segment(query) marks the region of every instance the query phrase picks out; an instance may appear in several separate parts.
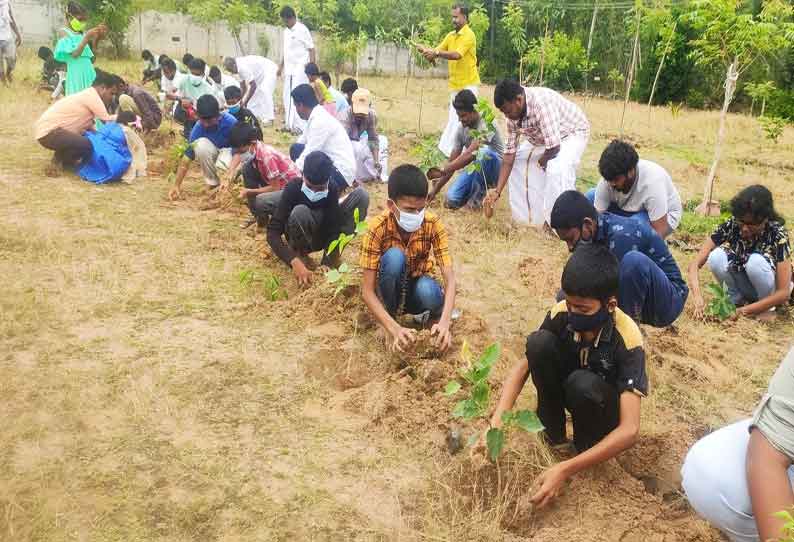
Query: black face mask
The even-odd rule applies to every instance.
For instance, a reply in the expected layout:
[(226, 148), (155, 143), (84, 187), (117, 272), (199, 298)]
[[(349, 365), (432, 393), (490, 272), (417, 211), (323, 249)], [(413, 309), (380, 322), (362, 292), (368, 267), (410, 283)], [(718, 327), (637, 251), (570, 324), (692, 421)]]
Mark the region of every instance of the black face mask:
[(568, 317), (568, 323), (574, 331), (581, 332), (589, 331), (599, 329), (608, 321), (611, 316), (606, 304), (602, 303), (601, 309), (597, 312), (591, 315), (569, 312)]

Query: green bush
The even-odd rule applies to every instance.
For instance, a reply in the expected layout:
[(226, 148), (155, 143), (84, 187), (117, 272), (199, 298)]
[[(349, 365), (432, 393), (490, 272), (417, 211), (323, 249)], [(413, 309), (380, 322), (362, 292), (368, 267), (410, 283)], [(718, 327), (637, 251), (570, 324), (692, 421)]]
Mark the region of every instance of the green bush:
[(587, 59), (586, 50), (578, 37), (572, 37), (563, 32), (555, 32), (551, 38), (535, 40), (530, 46), (524, 58), (525, 66), (525, 72), (530, 74), (531, 78), (539, 78), (540, 70), (542, 61), (544, 75), (543, 84), (554, 88), (576, 90), (584, 87), (584, 78), (587, 68)]

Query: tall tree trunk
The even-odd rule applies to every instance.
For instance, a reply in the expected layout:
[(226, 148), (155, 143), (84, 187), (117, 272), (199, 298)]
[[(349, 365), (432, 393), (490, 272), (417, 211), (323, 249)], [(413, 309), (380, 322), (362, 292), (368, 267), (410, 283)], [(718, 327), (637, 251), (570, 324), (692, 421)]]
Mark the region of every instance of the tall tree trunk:
[(640, 30), (641, 12), (638, 4), (636, 8), (636, 29), (634, 43), (632, 51), (632, 58), (630, 67), (626, 82), (624, 104), (621, 117), (620, 130), (620, 136), (622, 137), (624, 130), (624, 124), (626, 111), (629, 100), (631, 87), (632, 88), (638, 53), (638, 47)]
[(737, 66), (738, 58), (735, 58), (733, 62), (728, 68), (726, 75), (725, 86), (724, 100), (721, 112), (717, 140), (715, 146), (714, 158), (706, 181), (703, 201), (697, 210), (701, 215), (709, 216), (713, 212), (711, 203), (713, 195), (714, 183), (722, 151), (722, 146), (725, 134), (725, 127), (728, 109), (733, 98), (738, 77)]
[(673, 38), (677, 27), (677, 20), (674, 24), (673, 28), (662, 55), (659, 66), (656, 73), (653, 83), (648, 103), (648, 109), (649, 123), (650, 119), (651, 110), (653, 99), (659, 78), (667, 55)]
[(588, 84), (590, 73), (590, 55), (591, 57), (592, 44), (598, 9), (598, 0), (594, 0), (593, 11), (590, 28), (587, 47), (586, 63), (587, 71), (585, 75), (585, 93), (588, 89)]

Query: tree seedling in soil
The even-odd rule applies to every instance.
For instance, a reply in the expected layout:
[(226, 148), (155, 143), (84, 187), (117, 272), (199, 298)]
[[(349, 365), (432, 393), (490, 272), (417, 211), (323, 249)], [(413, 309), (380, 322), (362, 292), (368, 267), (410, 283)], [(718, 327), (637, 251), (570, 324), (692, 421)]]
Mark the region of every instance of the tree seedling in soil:
[(786, 120), (778, 117), (774, 117), (760, 116), (758, 121), (767, 139), (771, 140), (776, 144), (783, 133), (786, 125)]
[(272, 301), (276, 301), (280, 299), (286, 299), (288, 296), (287, 292), (283, 289), (280, 280), (274, 274), (269, 273), (260, 279), (257, 275), (254, 270), (246, 269), (239, 273), (238, 278), (240, 285), (246, 288), (248, 288), (260, 281), (266, 292), (266, 298)]
[(707, 286), (707, 290), (714, 296), (706, 307), (706, 314), (711, 317), (718, 319), (719, 321), (723, 321), (731, 317), (736, 312), (736, 308), (729, 295), (725, 284), (721, 285), (717, 283), (712, 283)]
[[(465, 340), (460, 355), (465, 365), (460, 371), (460, 378), (447, 383), (444, 389), (444, 394), (451, 397), (457, 394), (465, 387), (469, 393), (468, 397), (459, 401), (452, 410), (452, 416), (469, 422), (480, 419), (488, 419), (491, 391), (491, 387), (488, 380), (491, 370), (502, 352), (500, 346), (497, 342), (487, 347), (476, 361), (469, 347)], [(486, 435), (486, 443), (489, 456), (495, 462), (502, 452), (505, 444), (506, 431), (516, 427), (531, 433), (537, 433), (545, 429), (536, 414), (530, 410), (506, 411), (501, 418), (502, 428), (490, 427)], [(469, 441), (469, 446), (475, 443), (478, 437), (476, 433)]]
[(184, 141), (180, 141), (172, 146), (168, 153), (167, 160), (167, 166), (166, 170), (168, 174), (167, 179), (169, 183), (173, 182), (175, 178), (177, 170), (181, 161), (188, 149), (193, 148), (194, 144)]
[(496, 130), (494, 124), (495, 118), (495, 114), (489, 102), (483, 98), (479, 98), (475, 108), (486, 126), (483, 130), (474, 129), (470, 131), (471, 137), (475, 140), (479, 140), (481, 144), (474, 161), (464, 168), (467, 173), (482, 172), (482, 160), (491, 158), (485, 153), (486, 147), (481, 143), (487, 143), (493, 136)]
[[(328, 246), (327, 253), (330, 256), (337, 249), (339, 258), (348, 244), (360, 235), (364, 234), (367, 230), (368, 226), (367, 222), (360, 219), (360, 213), (358, 208), (356, 208), (353, 215), (355, 226), (354, 231), (350, 234), (341, 232), (338, 238), (332, 241)], [(346, 263), (342, 263), (338, 268), (328, 270), (325, 274), (326, 282), (335, 287), (333, 297), (335, 297), (350, 284), (353, 269)]]

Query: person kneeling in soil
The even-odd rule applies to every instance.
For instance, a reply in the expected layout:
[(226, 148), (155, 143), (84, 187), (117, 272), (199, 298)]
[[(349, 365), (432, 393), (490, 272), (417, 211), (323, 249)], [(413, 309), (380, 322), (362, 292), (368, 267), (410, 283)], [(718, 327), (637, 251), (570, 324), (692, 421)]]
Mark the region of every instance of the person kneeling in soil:
[(34, 135), (38, 142), (44, 147), (55, 152), (55, 160), (66, 167), (74, 167), (91, 157), (93, 150), (91, 142), (84, 134), (95, 129), (95, 120), (110, 122), (116, 119), (116, 115), (110, 115), (107, 108), (114, 98), (114, 75), (98, 70), (91, 87), (68, 96), (52, 104), (42, 115), (34, 125)]
[[(461, 171), (453, 184), (447, 191), (444, 203), (446, 208), (457, 209), (466, 205), (479, 210), (486, 195), (488, 189), (495, 186), (501, 166), (504, 146), (497, 127), (482, 140), (473, 136), (472, 131), (487, 132), (487, 127), (476, 108), (477, 98), (471, 90), (464, 89), (455, 96), (452, 104), (461, 123), (455, 135), (453, 149), (448, 162), (443, 168), (435, 170), (431, 180), (435, 180), (433, 187), (427, 199), (431, 202), (456, 172), (476, 161), (477, 167), (475, 171)], [(482, 153), (478, 152), (482, 144), (483, 148)]]
[(246, 123), (239, 123), (231, 129), (230, 137), (233, 154), (242, 156), (242, 175), (245, 186), (239, 190), (241, 199), (247, 200), (253, 219), (243, 225), (248, 228), (255, 221), (264, 226), (268, 216), (275, 210), (274, 202), (279, 201), (272, 196), (284, 189), (287, 183), (293, 179), (301, 179), (301, 172), (297, 167), (288, 157), (271, 146), (259, 141), (256, 129)]
[(689, 292), (676, 262), (664, 241), (648, 223), (643, 222), (605, 212), (599, 215), (591, 202), (580, 192), (570, 190), (562, 193), (555, 202), (551, 214), (551, 226), (572, 252), (578, 245), (591, 243), (605, 245), (619, 260), (620, 277), (618, 301), (621, 309), (636, 321), (656, 327), (670, 326), (682, 312)]
[(265, 195), (274, 209), (267, 231), (267, 240), (273, 252), (292, 269), (300, 285), (305, 286), (311, 282), (313, 263), (309, 256), (311, 252), (324, 251), (321, 265), (337, 266), (339, 251), (330, 254), (326, 252), (328, 245), (343, 232), (350, 234), (355, 230), (354, 213), (358, 209), (360, 221), (365, 219), (369, 204), (369, 194), (361, 187), (354, 189), (340, 201), (338, 189), (331, 179), (334, 173), (334, 167), (329, 157), (319, 150), (308, 154), (304, 159), (303, 178), (290, 181), (282, 191)]
[(639, 434), (641, 401), (648, 389), (642, 336), (636, 323), (617, 307), (619, 268), (615, 257), (604, 245), (584, 245), (577, 248), (565, 266), (562, 276), (562, 287), (566, 298), (550, 310), (538, 331), (529, 335), (526, 344), (526, 362), (518, 362), (509, 373), (490, 423), (492, 427), (501, 427), (503, 413), (511, 409), (530, 374), (538, 396), (537, 414), (544, 426), (546, 439), (553, 447), (567, 443), (565, 409), (572, 413), (573, 439), (578, 455), (546, 470), (537, 481), (539, 488), (531, 498), (533, 504), (543, 507), (556, 497), (565, 481), (577, 473), (615, 457), (635, 444)]
[(787, 354), (769, 383), (769, 387), (752, 417), (717, 430), (695, 443), (686, 456), (682, 469), (682, 486), (690, 503), (697, 513), (725, 534), (733, 542), (780, 540), (784, 521), (775, 515), (782, 511), (790, 511), (794, 505), (794, 360), (794, 348)]
[[(401, 351), (415, 340), (417, 331), (401, 326), (396, 319), (404, 311), (415, 316), (415, 320), (425, 322), (430, 319), (438, 319), (431, 329), (435, 344), (445, 351), (451, 343), (450, 327), (456, 292), (456, 281), (448, 246), (447, 233), (439, 218), (426, 210), (428, 189), (428, 182), (423, 172), (414, 165), (400, 165), (390, 175), (388, 181), (388, 198), (384, 212), (371, 220), (360, 250), (360, 265), (363, 271), (362, 288), (363, 300), (377, 321), (392, 336), (391, 349)], [(444, 280), (446, 293), (431, 275), (435, 266), (430, 258), (431, 248)]]
[(753, 185), (742, 190), (731, 201), (732, 218), (719, 226), (709, 239), (705, 240), (698, 255), (689, 265), (689, 277), (694, 297), (696, 315), (702, 316), (705, 303), (700, 290), (699, 269), (707, 263), (716, 280), (725, 285), (733, 303), (738, 307), (737, 315), (771, 317), (776, 306), (782, 305), (789, 299), (792, 289), (792, 264), (790, 258), (790, 246), (784, 220), (775, 210), (772, 195), (768, 189), (760, 185)]
[(205, 182), (210, 190), (216, 189), (220, 184), (218, 173), (218, 164), (230, 169), (233, 165), (229, 135), (232, 128), (238, 122), (230, 113), (221, 113), (217, 99), (211, 95), (203, 95), (198, 99), (196, 108), (198, 121), (191, 131), (189, 139), (190, 146), (185, 153), (179, 165), (174, 185), (169, 192), (169, 199), (173, 200), (181, 198), (181, 185), (193, 160), (198, 160), (205, 178)]

